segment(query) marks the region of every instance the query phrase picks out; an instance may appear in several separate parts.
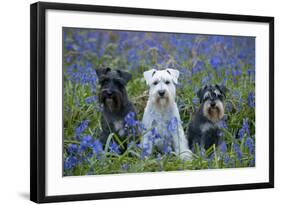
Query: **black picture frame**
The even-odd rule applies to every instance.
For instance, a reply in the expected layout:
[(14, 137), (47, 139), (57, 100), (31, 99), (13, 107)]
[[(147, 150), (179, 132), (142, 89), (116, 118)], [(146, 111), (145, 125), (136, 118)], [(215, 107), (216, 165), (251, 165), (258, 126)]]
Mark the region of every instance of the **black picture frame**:
[[(84, 200), (91, 200), (115, 198), (132, 197), (163, 195), (221, 191), (269, 188), (274, 188), (274, 18), (262, 16), (236, 15), (212, 13), (193, 12), (136, 8), (115, 7), (91, 5), (55, 3), (40, 2), (30, 5), (30, 200), (39, 203)], [(47, 196), (45, 191), (46, 179), (45, 180), (46, 172), (45, 158), (46, 144), (46, 129), (45, 125), (46, 109), (46, 83), (45, 76), (46, 72), (45, 63), (46, 13), (47, 9), (60, 10), (112, 13), (144, 15), (203, 19), (225, 20), (234, 21), (260, 22), (269, 24), (269, 106), (269, 181), (261, 183), (237, 184), (214, 186), (208, 186), (188, 188), (178, 188), (151, 190), (130, 191), (102, 193), (77, 194), (71, 195)]]

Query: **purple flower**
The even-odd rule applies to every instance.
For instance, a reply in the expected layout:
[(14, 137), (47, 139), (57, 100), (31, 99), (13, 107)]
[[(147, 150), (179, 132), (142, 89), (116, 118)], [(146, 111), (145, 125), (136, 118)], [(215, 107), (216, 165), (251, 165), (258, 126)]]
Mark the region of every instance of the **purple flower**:
[(241, 140), (245, 135), (245, 134), (248, 135), (250, 134), (249, 128), (248, 119), (243, 119), (243, 124), (241, 129), (239, 130), (238, 135)]
[(220, 146), (220, 150), (221, 154), (225, 154), (227, 150), (227, 146), (225, 142), (223, 141)]
[(240, 162), (242, 158), (242, 154), (243, 155), (239, 145), (238, 144), (234, 144), (234, 152), (235, 152), (237, 157)]
[(250, 108), (254, 108), (255, 106), (255, 96), (253, 92), (249, 92), (248, 97), (248, 105)]
[(229, 164), (230, 158), (228, 154), (225, 154), (224, 158), (224, 162), (227, 166)]
[(172, 133), (176, 131), (177, 131), (178, 127), (178, 121), (176, 117), (173, 117), (168, 123), (168, 124), (167, 128), (168, 132)]
[(78, 147), (77, 144), (69, 144), (67, 148), (67, 151), (69, 155), (74, 154), (78, 151)]
[(87, 97), (85, 100), (86, 105), (87, 104), (91, 104), (95, 102), (97, 102), (97, 96), (89, 96), (91, 97)]
[(194, 97), (192, 100), (193, 104), (198, 105), (199, 103), (199, 98), (198, 97)]
[(135, 127), (138, 123), (135, 119), (136, 114), (134, 113), (136, 112), (129, 112), (126, 116), (124, 120), (127, 127), (131, 127), (129, 126)]
[(79, 126), (75, 129), (76, 136), (79, 137), (80, 137), (80, 136), (85, 130), (88, 126), (88, 121), (86, 120), (84, 121), (82, 121)]
[(103, 146), (99, 139), (98, 139), (94, 141), (91, 146), (93, 150), (93, 153), (97, 155), (103, 152)]
[(70, 156), (66, 158), (65, 157), (64, 164), (64, 169), (67, 170), (71, 169), (76, 166), (76, 165), (78, 162), (77, 157), (75, 156)]
[(217, 70), (219, 66), (220, 67), (222, 65), (222, 61), (220, 57), (216, 56), (213, 56), (210, 61), (210, 63), (213, 69)]
[(113, 153), (119, 155), (120, 153), (119, 147), (117, 143), (114, 141), (112, 141), (109, 146), (110, 153)]
[(248, 148), (250, 154), (253, 154), (254, 152), (254, 143), (252, 138), (251, 137), (247, 137), (247, 138), (244, 144), (245, 147)]

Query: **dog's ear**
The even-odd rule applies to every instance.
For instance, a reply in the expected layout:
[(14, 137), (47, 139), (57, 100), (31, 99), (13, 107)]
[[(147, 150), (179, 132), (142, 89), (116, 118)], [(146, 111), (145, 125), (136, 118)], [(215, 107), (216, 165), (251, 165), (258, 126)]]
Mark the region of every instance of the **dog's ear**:
[(226, 96), (227, 88), (223, 85), (217, 85), (216, 83), (215, 87), (224, 95), (225, 98)]
[(172, 77), (174, 83), (177, 84), (178, 83), (179, 71), (174, 69), (168, 68), (166, 70)]
[(117, 70), (117, 72), (122, 79), (124, 80), (125, 84), (127, 84), (132, 78), (132, 74), (129, 73), (121, 70)]
[(104, 75), (106, 75), (106, 73), (111, 71), (111, 68), (107, 67), (108, 68), (104, 68), (98, 69), (97, 68), (96, 73), (99, 79)]
[(145, 71), (143, 74), (146, 81), (147, 85), (150, 85), (153, 75), (157, 72), (155, 69), (150, 69), (152, 70)]

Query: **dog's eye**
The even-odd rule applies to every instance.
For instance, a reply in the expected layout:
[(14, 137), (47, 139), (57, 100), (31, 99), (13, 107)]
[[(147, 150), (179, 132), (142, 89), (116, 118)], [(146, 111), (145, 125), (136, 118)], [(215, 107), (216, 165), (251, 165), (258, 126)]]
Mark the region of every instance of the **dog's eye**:
[(222, 98), (224, 97), (220, 94), (218, 94), (217, 96), (218, 98)]
[(153, 84), (153, 85), (157, 85), (158, 83), (158, 81), (154, 81)]
[(165, 84), (168, 84), (166, 85), (170, 84), (170, 81), (165, 81)]

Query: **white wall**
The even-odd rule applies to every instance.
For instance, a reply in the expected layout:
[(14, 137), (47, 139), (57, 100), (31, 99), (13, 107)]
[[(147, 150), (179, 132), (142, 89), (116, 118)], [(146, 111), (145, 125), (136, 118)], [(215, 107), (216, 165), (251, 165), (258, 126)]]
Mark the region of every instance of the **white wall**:
[[(0, 19), (1, 26), (0, 37), (0, 91), (1, 95), (0, 102), (0, 158), (0, 204), (32, 204), (28, 201), (29, 195), (29, 4), (35, 1), (11, 0), (1, 2), (0, 11), (1, 18)], [(102, 0), (66, 1), (60, 0), (65, 2), (107, 5), (152, 8), (194, 11), (228, 13), (254, 15), (266, 15), (275, 17), (275, 51), (276, 55), (275, 66), (275, 90), (280, 90), (281, 82), (279, 79), (281, 72), (278, 68), (281, 62), (279, 57), (281, 47), (280, 43), (281, 29), (281, 13), (276, 1), (247, 0), (234, 0), (230, 1), (222, 0), (192, 0), (194, 1), (182, 0), (165, 1), (151, 0)], [(279, 174), (281, 170), (280, 157), (281, 153), (279, 136), (280, 132), (279, 125), (281, 121), (280, 110), (277, 105), (281, 104), (281, 96), (280, 92), (275, 92), (275, 120), (276, 128), (275, 141), (276, 189), (241, 191), (213, 193), (195, 194), (171, 196), (151, 197), (124, 199), (105, 200), (93, 202), (73, 202), (72, 204), (125, 204), (202, 204), (230, 204), (263, 203), (267, 203), (276, 204), (280, 199), (281, 190), (280, 186), (281, 178)]]

